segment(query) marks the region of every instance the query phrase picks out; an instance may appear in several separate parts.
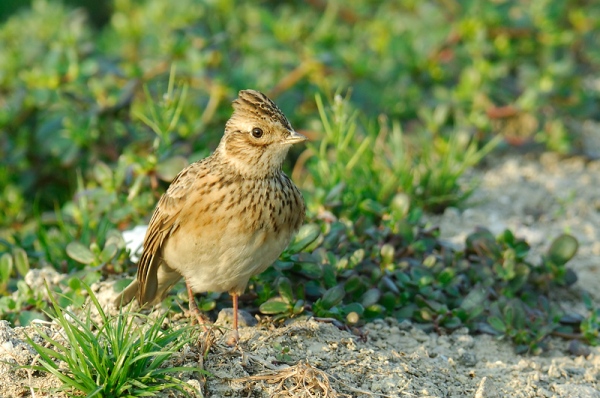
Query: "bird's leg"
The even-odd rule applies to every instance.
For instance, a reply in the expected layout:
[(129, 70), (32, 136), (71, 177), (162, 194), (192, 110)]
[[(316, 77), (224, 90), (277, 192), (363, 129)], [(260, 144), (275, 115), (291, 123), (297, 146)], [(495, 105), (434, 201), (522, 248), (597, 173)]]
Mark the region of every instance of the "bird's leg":
[(233, 337), (235, 341), (236, 345), (239, 341), (238, 322), (238, 299), (239, 295), (236, 293), (230, 293), (232, 298), (233, 304)]
[(205, 324), (207, 320), (205, 318), (200, 312), (195, 301), (194, 294), (188, 281), (186, 279), (186, 287), (188, 292), (189, 300), (189, 307), (190, 317), (192, 317), (192, 325), (196, 322), (203, 326), (204, 332), (208, 330)]

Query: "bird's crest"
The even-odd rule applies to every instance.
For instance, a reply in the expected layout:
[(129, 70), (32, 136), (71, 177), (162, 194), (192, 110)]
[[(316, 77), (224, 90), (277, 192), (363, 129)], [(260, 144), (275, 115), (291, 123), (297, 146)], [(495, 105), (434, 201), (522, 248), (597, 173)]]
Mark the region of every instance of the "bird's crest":
[(248, 121), (246, 120), (261, 119), (271, 122), (278, 123), (284, 128), (291, 131), (293, 130), (289, 121), (275, 103), (264, 94), (254, 90), (241, 90), (237, 99), (233, 101), (234, 112), (228, 124), (235, 124), (236, 121), (241, 120)]

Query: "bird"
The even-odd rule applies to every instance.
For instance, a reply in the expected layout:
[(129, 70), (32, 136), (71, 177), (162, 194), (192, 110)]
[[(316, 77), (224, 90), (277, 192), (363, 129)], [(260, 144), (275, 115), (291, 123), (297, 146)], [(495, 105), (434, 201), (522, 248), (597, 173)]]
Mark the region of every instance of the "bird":
[(306, 209), (302, 194), (281, 168), (291, 146), (303, 142), (308, 138), (294, 130), (286, 117), (273, 101), (261, 92), (249, 89), (239, 91), (238, 98), (233, 101), (233, 113), (225, 125), (224, 133), (217, 147), (211, 155), (189, 165), (179, 173), (159, 200), (151, 218), (145, 237), (135, 279), (116, 297), (114, 304), (119, 307), (129, 303), (135, 296), (141, 307), (161, 303), (175, 283), (184, 278), (188, 292), (190, 313), (201, 319), (193, 293), (210, 292), (229, 292), (233, 303), (233, 330), (235, 343), (239, 341), (238, 322), (238, 297), (244, 292), (251, 277), (264, 271), (280, 256), (304, 221)]

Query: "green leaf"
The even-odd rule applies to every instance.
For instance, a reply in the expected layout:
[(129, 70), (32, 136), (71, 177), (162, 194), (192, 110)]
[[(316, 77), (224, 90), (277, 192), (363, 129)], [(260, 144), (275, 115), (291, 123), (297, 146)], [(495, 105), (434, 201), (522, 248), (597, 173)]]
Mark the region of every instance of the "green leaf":
[(290, 305), (286, 302), (280, 297), (274, 297), (260, 305), (259, 309), (261, 313), (269, 315), (274, 314), (286, 313), (291, 309)]
[(395, 248), (390, 244), (385, 244), (380, 248), (381, 261), (383, 265), (387, 265), (392, 263), (394, 258), (395, 250)]
[(436, 264), (437, 260), (436, 256), (432, 254), (425, 257), (423, 261), (423, 266), (425, 266), (427, 268), (431, 268)]
[(10, 278), (12, 272), (13, 266), (13, 259), (12, 255), (8, 253), (4, 253), (0, 258), (0, 285), (7, 283)]
[(408, 285), (412, 284), (412, 280), (410, 276), (405, 273), (401, 271), (398, 271), (394, 273), (394, 275), (396, 279), (396, 284), (400, 289), (404, 288)]
[(364, 199), (359, 205), (359, 209), (360, 209), (367, 213), (374, 214), (378, 216), (380, 216), (384, 214), (386, 209), (383, 205), (371, 199)]
[(93, 272), (88, 269), (84, 271), (83, 282), (87, 285), (89, 286), (101, 280), (102, 279), (102, 275), (100, 271)]
[(365, 317), (370, 318), (375, 318), (382, 317), (386, 312), (386, 308), (379, 304), (375, 304), (373, 305), (365, 308)]
[(459, 317), (453, 316), (445, 319), (442, 323), (442, 324), (445, 328), (452, 329), (450, 330), (456, 329), (462, 326), (462, 322)]
[(93, 169), (93, 173), (95, 178), (101, 185), (105, 187), (109, 186), (112, 182), (113, 173), (110, 167), (105, 163), (101, 161), (97, 161)]
[(413, 319), (415, 315), (414, 315), (417, 310), (418, 312), (418, 310), (417, 306), (413, 303), (412, 303), (398, 309), (394, 312), (395, 317), (400, 320), (409, 319)]
[(346, 281), (344, 286), (346, 291), (349, 293), (351, 293), (357, 290), (362, 286), (363, 286), (363, 282), (359, 276), (355, 274), (346, 280)]
[(106, 245), (105, 246), (102, 251), (99, 258), (102, 263), (107, 263), (111, 261), (117, 253), (118, 248), (115, 244), (111, 243), (110, 243)]
[(528, 324), (529, 320), (524, 308), (525, 304), (519, 301), (515, 301), (513, 306), (511, 308), (513, 309), (514, 315), (512, 315), (513, 322), (512, 324), (516, 328), (522, 329)]
[(115, 245), (118, 249), (120, 249), (125, 248), (126, 244), (120, 231), (112, 229), (108, 231), (106, 235), (106, 239), (104, 243), (105, 247), (111, 244)]
[(324, 294), (322, 298), (322, 304), (324, 309), (329, 309), (341, 303), (345, 295), (345, 291), (343, 285), (337, 285), (327, 290)]
[(307, 277), (313, 279), (317, 279), (322, 277), (322, 271), (321, 267), (317, 264), (309, 262), (303, 262), (299, 263), (300, 268), (299, 271), (301, 273)]
[(207, 312), (212, 310), (216, 308), (216, 302), (214, 299), (208, 298), (202, 298), (197, 304), (200, 311), (203, 312)]
[(434, 278), (433, 275), (429, 274), (422, 274), (422, 276), (417, 281), (419, 286), (422, 287), (428, 286), (432, 284), (434, 282)]
[(430, 308), (424, 307), (425, 308), (420, 308), (418, 311), (418, 315), (420, 315), (422, 323), (423, 322), (430, 322), (433, 320), (434, 314), (434, 313)]
[(497, 243), (492, 233), (488, 230), (484, 228), (477, 228), (475, 232), (471, 233), (466, 240), (466, 247), (469, 252), (474, 252), (477, 254), (488, 254), (492, 256), (499, 256), (499, 248)]
[(500, 234), (499, 239), (505, 243), (510, 246), (513, 246), (515, 242), (515, 237), (513, 233), (510, 229), (505, 229), (501, 235)]
[(489, 316), (487, 320), (489, 325), (494, 329), (502, 333), (506, 333), (506, 326), (502, 320), (499, 317), (491, 315), (493, 316)]
[(514, 306), (510, 303), (509, 302), (503, 310), (504, 314), (504, 323), (507, 325), (511, 325), (513, 324), (514, 316)]
[(304, 300), (298, 300), (294, 305), (292, 312), (295, 315), (297, 315), (303, 312), (305, 303)]
[(288, 270), (292, 268), (294, 264), (293, 262), (289, 261), (284, 261), (278, 260), (272, 265), (276, 268), (281, 271)]
[(404, 193), (397, 193), (393, 198), (390, 207), (396, 214), (400, 219), (400, 217), (404, 218), (408, 214), (411, 204), (411, 200), (410, 196)]
[(30, 267), (27, 255), (25, 251), (21, 248), (14, 248), (13, 250), (14, 264), (17, 271), (20, 275), (24, 277), (27, 273), (29, 271)]
[(332, 265), (328, 264), (323, 264), (322, 268), (323, 276), (323, 280), (325, 287), (329, 288), (334, 286), (338, 283), (337, 281), (335, 269)]
[(380, 304), (382, 305), (390, 312), (395, 308), (396, 304), (396, 300), (397, 296), (393, 293), (391, 292), (388, 292), (384, 293), (380, 300)]
[(398, 230), (398, 234), (402, 237), (404, 241), (409, 242), (413, 242), (415, 238), (415, 230), (414, 225), (409, 222), (405, 220), (399, 221), (396, 227)]
[(291, 304), (294, 302), (294, 295), (293, 295), (291, 283), (289, 279), (285, 277), (281, 277), (279, 280), (278, 285), (278, 291), (281, 297), (286, 303)]
[(339, 201), (345, 188), (346, 188), (346, 184), (344, 182), (340, 182), (332, 188), (331, 189), (325, 198), (325, 203), (328, 204)]
[(20, 311), (19, 313), (18, 320), (20, 325), (23, 326), (27, 326), (34, 320), (45, 320), (45, 318), (44, 314), (38, 311), (30, 311), (26, 310), (24, 311)]
[(485, 301), (487, 297), (486, 291), (483, 287), (479, 286), (475, 286), (475, 287), (471, 289), (460, 305), (460, 309), (461, 308), (468, 312), (473, 310), (481, 306)]
[(296, 253), (300, 252), (307, 247), (318, 238), (321, 233), (320, 227), (316, 224), (306, 224), (301, 227), (299, 231), (296, 235), (294, 241), (289, 245), (288, 250), (289, 252)]
[(556, 238), (552, 243), (549, 249), (547, 254), (550, 261), (554, 264), (561, 266), (565, 265), (566, 263), (574, 257), (578, 249), (578, 242), (576, 238), (572, 236), (567, 234), (563, 234)]
[(381, 296), (381, 291), (376, 288), (372, 288), (370, 289), (364, 293), (361, 299), (361, 303), (364, 308), (366, 308), (370, 307), (378, 302)]
[(91, 250), (78, 241), (73, 241), (68, 244), (66, 248), (67, 255), (74, 260), (80, 263), (85, 264), (89, 264), (95, 261), (95, 257)]
[(344, 313), (348, 314), (352, 312), (356, 313), (359, 315), (363, 315), (365, 310), (363, 306), (359, 303), (354, 302), (356, 303), (352, 303), (345, 305), (344, 305), (342, 309)]
[(437, 280), (442, 286), (446, 286), (451, 283), (454, 279), (456, 273), (455, 273), (454, 269), (450, 268), (446, 268), (441, 272), (437, 275)]
[(365, 250), (361, 248), (353, 252), (349, 259), (349, 268), (353, 268), (361, 262), (362, 262), (365, 256)]
[(525, 259), (530, 250), (530, 246), (527, 242), (523, 241), (520, 241), (515, 244), (513, 248), (515, 251), (517, 258), (521, 261)]
[(67, 283), (70, 289), (71, 288), (73, 290), (78, 290), (81, 288), (82, 282), (79, 278), (75, 277), (72, 277), (71, 279), (70, 277)]

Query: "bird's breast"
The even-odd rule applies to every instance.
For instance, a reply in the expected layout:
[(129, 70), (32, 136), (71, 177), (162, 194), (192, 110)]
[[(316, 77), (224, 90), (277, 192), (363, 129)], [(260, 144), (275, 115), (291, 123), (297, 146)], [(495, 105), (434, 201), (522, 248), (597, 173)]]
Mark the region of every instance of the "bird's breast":
[(277, 259), (301, 224), (304, 217), (304, 203), (300, 193), (287, 177), (278, 179), (252, 180), (239, 180), (235, 183), (224, 182), (213, 186), (198, 203), (190, 203), (177, 231), (168, 239), (163, 248), (163, 259), (172, 268), (178, 271), (188, 280), (195, 291), (222, 291), (243, 290), (249, 278), (267, 268)]

